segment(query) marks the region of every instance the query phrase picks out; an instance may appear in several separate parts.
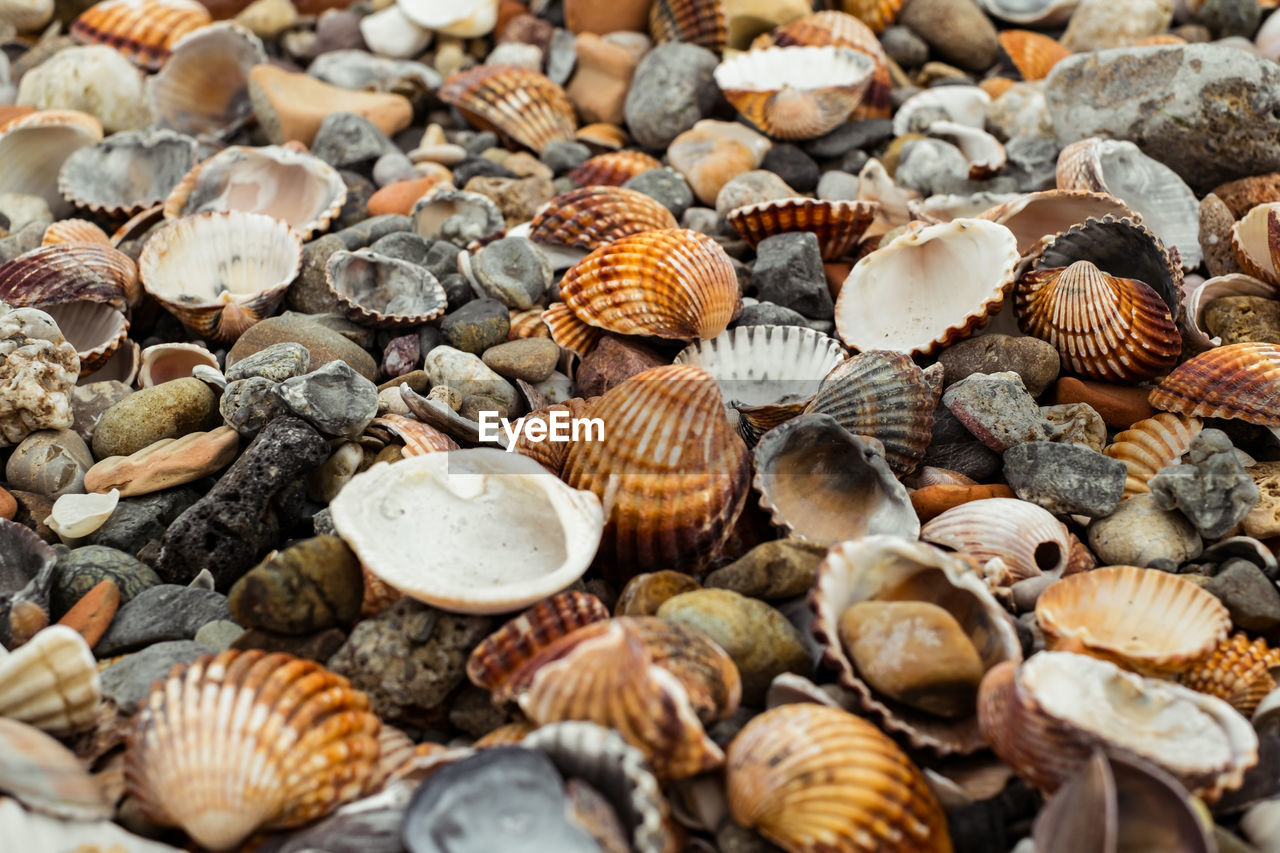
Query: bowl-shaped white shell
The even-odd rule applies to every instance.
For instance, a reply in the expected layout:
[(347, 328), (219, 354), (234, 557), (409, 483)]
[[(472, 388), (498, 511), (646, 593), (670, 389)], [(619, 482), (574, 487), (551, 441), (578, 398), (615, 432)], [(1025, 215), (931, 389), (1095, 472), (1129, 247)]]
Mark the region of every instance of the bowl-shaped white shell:
[(1198, 284), (1187, 299), (1187, 328), (1184, 334), (1203, 350), (1222, 344), (1221, 338), (1211, 336), (1203, 322), (1205, 310), (1217, 299), (1230, 296), (1252, 296), (1270, 299), (1280, 299), (1280, 287), (1262, 281), (1251, 276), (1240, 273), (1233, 273), (1225, 275), (1212, 277)]
[(50, 515), (43, 521), (65, 542), (80, 539), (96, 531), (113, 514), (120, 499), (120, 492), (113, 488), (110, 492), (103, 494), (63, 494), (54, 502)]
[(97, 723), (97, 709), (102, 693), (95, 659), (83, 637), (73, 629), (63, 625), (54, 625), (39, 632), (29, 641), (11, 653), (0, 652), (0, 716), (18, 720), (50, 732), (64, 734), (92, 729)]
[(112, 216), (128, 216), (163, 200), (195, 163), (197, 144), (195, 139), (164, 129), (118, 132), (94, 146), (77, 150), (63, 162), (59, 175), (59, 190), (66, 199), (77, 206)]
[(254, 112), (248, 96), (248, 76), (253, 66), (267, 62), (267, 56), (261, 40), (238, 24), (222, 21), (193, 31), (178, 41), (161, 70), (147, 81), (147, 93), (156, 116), (163, 125), (187, 134), (217, 134), (234, 131)]
[(1021, 25), (1048, 28), (1059, 26), (1067, 22), (1079, 3), (1079, 0), (978, 0), (980, 6), (991, 15), (1001, 20)]
[[(938, 110), (945, 112), (950, 121), (978, 129), (984, 128), (987, 109), (991, 102), (990, 95), (976, 86), (942, 86), (924, 90), (906, 100), (894, 115), (893, 124), (894, 136), (901, 136), (916, 130), (912, 120), (917, 112), (933, 113)], [(916, 132), (923, 132), (924, 128)]]
[(66, 159), (77, 150), (99, 143), (103, 138), (103, 127), (97, 119), (85, 113), (72, 110), (44, 110), (27, 115), (8, 123), (0, 133), (0, 192), (41, 196), (48, 204), (56, 219), (64, 217), (71, 211), (71, 207), (58, 190), (59, 171)]

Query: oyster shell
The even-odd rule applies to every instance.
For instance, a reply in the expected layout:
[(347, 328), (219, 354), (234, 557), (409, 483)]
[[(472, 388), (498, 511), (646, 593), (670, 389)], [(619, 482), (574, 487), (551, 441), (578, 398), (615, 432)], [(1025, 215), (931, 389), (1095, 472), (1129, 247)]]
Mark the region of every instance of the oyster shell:
[(175, 379), (189, 377), (196, 366), (203, 365), (218, 371), (219, 364), (216, 356), (202, 344), (174, 342), (159, 344), (144, 348), (141, 353), (141, 360), (138, 376), (139, 387), (145, 388)]
[(482, 129), (492, 130), (538, 152), (551, 141), (572, 141), (576, 125), (574, 109), (563, 89), (542, 74), (515, 66), (483, 65), (467, 71), (457, 72), (446, 78), (438, 93), (440, 100), (455, 107), (471, 122)]
[(956, 550), (978, 561), (989, 585), (1000, 590), (1019, 581), (1048, 574), (1060, 576), (1066, 569), (1071, 549), (1070, 535), (1065, 525), (1046, 510), (1030, 502), (1008, 498), (989, 498), (968, 502), (942, 512), (924, 525), (919, 536), (922, 540)]
[(1243, 715), (1250, 716), (1265, 697), (1276, 688), (1273, 672), (1280, 664), (1280, 649), (1269, 648), (1264, 639), (1251, 640), (1245, 633), (1236, 633), (1220, 642), (1209, 655), (1194, 662), (1177, 676), (1179, 683), (1194, 690), (1223, 699)]
[(620, 187), (630, 179), (646, 171), (662, 168), (662, 163), (648, 154), (634, 149), (614, 152), (608, 152), (594, 156), (573, 169), (567, 175), (573, 182), (581, 187), (604, 186), (615, 186)]
[(657, 44), (674, 41), (689, 42), (705, 48), (718, 55), (725, 49), (728, 37), (728, 20), (725, 0), (654, 0), (649, 13), (649, 32)]
[(837, 11), (822, 11), (799, 18), (776, 29), (770, 34), (760, 36), (753, 44), (753, 48), (772, 46), (827, 46), (852, 48), (872, 58), (874, 65), (873, 75), (861, 102), (850, 115), (850, 119), (889, 118), (892, 112), (891, 96), (892, 82), (887, 65), (887, 57), (873, 29), (853, 15)]
[(795, 198), (768, 200), (736, 208), (728, 214), (727, 221), (753, 248), (763, 240), (776, 234), (799, 231), (815, 233), (823, 260), (833, 260), (852, 253), (858, 242), (874, 220), (879, 209), (878, 203), (862, 201), (830, 201), (799, 197)]
[(195, 163), (197, 143), (194, 139), (168, 130), (155, 129), (143, 131), (128, 131), (112, 135), (97, 145), (77, 150), (63, 162), (59, 174), (59, 191), (73, 205), (112, 217), (128, 217), (163, 200)]
[(340, 307), (352, 321), (378, 328), (403, 328), (420, 326), (444, 314), (448, 303), (444, 289), (432, 273), (417, 264), (379, 254), (367, 249), (361, 249), (354, 252), (340, 250), (330, 255), (326, 268), (326, 280)]
[(28, 642), (13, 652), (0, 653), (0, 717), (14, 719), (56, 734), (68, 734), (94, 728), (97, 723), (97, 708), (102, 696), (95, 659), (83, 637), (73, 629), (62, 625), (54, 625), (39, 632)]
[(1033, 81), (1044, 79), (1058, 62), (1071, 55), (1071, 51), (1055, 39), (1040, 33), (1028, 30), (1011, 29), (1001, 31), (998, 36), (1001, 47), (1024, 80)]
[(536, 243), (578, 247), (590, 251), (621, 238), (643, 231), (678, 228), (678, 223), (668, 209), (651, 197), (637, 191), (620, 187), (592, 185), (562, 193), (540, 207), (530, 224), (528, 237)]
[(1189, 416), (1235, 419), (1264, 426), (1280, 426), (1280, 348), (1272, 344), (1249, 342), (1218, 347), (1200, 354), (1180, 365), (1159, 383), (1149, 396), (1150, 405), (1163, 410)]
[(1178, 463), (1202, 428), (1201, 419), (1163, 412), (1133, 424), (1129, 429), (1117, 434), (1111, 444), (1104, 448), (1104, 454), (1122, 462), (1127, 469), (1123, 499), (1151, 492), (1147, 484), (1154, 475), (1165, 467)]
[(112, 47), (141, 67), (153, 71), (159, 69), (168, 57), (173, 46), (185, 35), (213, 21), (206, 7), (195, 0), (102, 0), (84, 11), (71, 26), (71, 35), (80, 42), (102, 44)]
[(171, 55), (161, 70), (147, 81), (147, 96), (157, 118), (163, 125), (186, 134), (224, 134), (235, 130), (254, 114), (249, 97), (248, 77), (253, 67), (268, 61), (261, 39), (236, 23), (223, 21), (190, 32), (172, 44)]
[(1105, 216), (1126, 217), (1136, 222), (1141, 218), (1121, 201), (1110, 194), (1083, 190), (1068, 190), (1054, 189), (1021, 195), (988, 209), (978, 217), (1005, 225), (1015, 234), (1020, 254), (1025, 255), (1033, 250), (1042, 239), (1065, 232), (1074, 225), (1092, 218), (1100, 218)]
[(100, 143), (103, 138), (103, 127), (97, 119), (85, 113), (72, 110), (45, 110), (26, 115), (0, 125), (0, 192), (41, 196), (48, 204), (56, 220), (70, 214), (71, 206), (58, 191), (59, 170), (67, 158), (79, 149)]

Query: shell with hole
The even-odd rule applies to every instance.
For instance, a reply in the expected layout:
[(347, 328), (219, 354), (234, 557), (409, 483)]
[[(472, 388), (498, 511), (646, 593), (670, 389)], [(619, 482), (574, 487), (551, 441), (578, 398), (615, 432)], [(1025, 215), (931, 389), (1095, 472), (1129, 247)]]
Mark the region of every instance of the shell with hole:
[(71, 26), (71, 36), (81, 43), (105, 44), (112, 47), (141, 67), (151, 71), (159, 69), (167, 59), (173, 46), (185, 35), (211, 23), (212, 19), (206, 7), (195, 0), (103, 0), (86, 9)]
[(571, 246), (591, 251), (623, 237), (644, 231), (678, 228), (678, 224), (670, 211), (655, 199), (638, 191), (619, 187), (598, 185), (582, 187), (562, 193), (541, 206), (531, 220), (528, 237), (536, 243), (558, 246)]
[(887, 732), (903, 735), (914, 748), (929, 749), (941, 755), (972, 753), (986, 746), (975, 712), (979, 680), (1000, 663), (1021, 661), (1021, 650), (1012, 621), (992, 595), (980, 573), (965, 560), (929, 544), (890, 536), (871, 536), (835, 546), (820, 564), (810, 600), (815, 616), (812, 631), (823, 651), (823, 659), (838, 670), (841, 683), (853, 690), (861, 707), (875, 718)]
[(340, 308), (354, 322), (377, 328), (403, 328), (420, 326), (442, 315), (446, 309), (447, 299), (443, 288), (433, 274), (422, 266), (365, 249), (352, 252), (340, 250), (330, 255), (326, 268), (326, 281)]
[(1149, 403), (1158, 409), (1194, 417), (1236, 419), (1267, 427), (1280, 426), (1280, 347), (1264, 343), (1241, 343), (1222, 346), (1204, 352), (1183, 363), (1161, 381), (1149, 395)]
[(189, 33), (173, 44), (170, 56), (164, 67), (147, 81), (147, 95), (157, 118), (163, 125), (187, 134), (226, 134), (239, 129), (253, 114), (248, 85), (249, 74), (253, 67), (267, 62), (267, 54), (261, 40), (242, 26), (228, 21), (221, 21)]
[(168, 130), (150, 129), (113, 134), (97, 145), (77, 150), (63, 162), (59, 174), (59, 189), (64, 198), (76, 206), (110, 217), (128, 217), (163, 200), (195, 163), (197, 146), (196, 139)]
[(104, 131), (100, 122), (89, 114), (73, 110), (45, 110), (28, 114), (0, 125), (0, 192), (41, 196), (48, 204), (55, 218), (67, 217), (72, 208), (58, 190), (59, 169), (69, 156), (80, 149), (97, 144), (103, 140)]
[(920, 535), (922, 540), (953, 549), (977, 560), (982, 565), (982, 573), (993, 590), (1006, 589), (1019, 581), (1046, 575), (1061, 576), (1067, 567), (1071, 549), (1070, 535), (1065, 525), (1046, 510), (1030, 502), (1009, 498), (988, 498), (965, 503), (942, 512), (924, 525)]
[(728, 20), (725, 0), (654, 0), (649, 12), (649, 31), (654, 41), (659, 44), (670, 42), (688, 42), (705, 48), (718, 55), (724, 50), (728, 37)]
[(777, 234), (800, 231), (813, 233), (817, 238), (823, 260), (833, 260), (852, 253), (863, 235), (875, 219), (879, 207), (878, 203), (865, 201), (823, 200), (797, 197), (763, 201), (736, 208), (728, 214), (727, 221), (753, 248), (763, 240)]
[(458, 109), (471, 123), (485, 130), (491, 130), (535, 151), (540, 151), (552, 141), (572, 141), (577, 126), (573, 105), (561, 87), (540, 73), (515, 66), (481, 65), (470, 70), (456, 72), (447, 77), (438, 92), (439, 99)]
[(1128, 429), (1116, 435), (1111, 444), (1104, 448), (1104, 454), (1125, 464), (1126, 476), (1123, 499), (1151, 492), (1147, 482), (1158, 472), (1168, 466), (1178, 464), (1204, 425), (1199, 418), (1161, 412), (1151, 417), (1136, 422)]
[(380, 723), (366, 695), (351, 688), (347, 680), (312, 662), (281, 653), (234, 650), (200, 657), (194, 663), (175, 665), (166, 679), (157, 682), (135, 716), (125, 752), (125, 787), (148, 818), (164, 826), (180, 826), (199, 844), (214, 850), (233, 850), (258, 829), (292, 828), (309, 822), (370, 792), (376, 780)]
[(1269, 647), (1263, 638), (1253, 639), (1243, 633), (1237, 633), (1220, 642), (1208, 657), (1201, 658), (1179, 673), (1178, 680), (1183, 686), (1223, 699), (1243, 715), (1252, 715), (1262, 700), (1276, 688), (1274, 673), (1280, 665), (1280, 649)]
[(850, 120), (889, 118), (892, 112), (891, 96), (892, 82), (887, 65), (887, 57), (873, 30), (858, 18), (845, 12), (833, 11), (822, 11), (796, 19), (755, 40), (752, 45), (753, 50), (771, 46), (821, 46), (847, 47), (865, 54), (873, 60), (874, 68), (871, 80), (861, 102), (850, 116)]
[(0, 653), (0, 717), (15, 719), (55, 734), (67, 734), (93, 729), (97, 723), (97, 709), (102, 696), (96, 661), (83, 637), (73, 629), (62, 625), (55, 625), (41, 631), (30, 641), (13, 652)]
[(277, 308), (301, 266), (302, 251), (300, 238), (286, 223), (262, 214), (227, 211), (197, 214), (172, 221), (152, 234), (145, 244), (138, 265), (144, 289), (168, 311), (204, 337), (223, 342), (233, 341), (253, 324), (270, 315)]

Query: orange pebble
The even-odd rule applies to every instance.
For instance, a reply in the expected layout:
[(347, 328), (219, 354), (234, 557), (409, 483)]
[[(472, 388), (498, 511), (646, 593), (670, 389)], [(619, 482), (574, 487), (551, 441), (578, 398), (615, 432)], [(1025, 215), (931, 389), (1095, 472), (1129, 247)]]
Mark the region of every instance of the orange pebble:
[(911, 502), (921, 522), (926, 522), (952, 508), (968, 502), (990, 498), (1016, 498), (1015, 494), (1009, 486), (1001, 484), (981, 484), (971, 485), (937, 484), (918, 489), (911, 494)]
[(380, 189), (371, 196), (367, 204), (367, 211), (370, 216), (389, 214), (409, 215), (415, 203), (440, 183), (442, 179), (437, 176), (425, 176), (423, 177), (394, 182)]
[(1107, 426), (1113, 429), (1127, 429), (1136, 422), (1153, 416), (1157, 410), (1148, 402), (1149, 388), (1118, 385), (1064, 376), (1057, 381), (1054, 392), (1054, 404), (1066, 404), (1080, 402), (1087, 403), (1098, 412)]
[(120, 599), (119, 590), (112, 580), (106, 579), (95, 586), (76, 603), (63, 617), (58, 624), (67, 626), (81, 634), (91, 649), (100, 640), (107, 630), (118, 608)]
[(16, 500), (13, 495), (0, 486), (0, 519), (12, 520), (16, 514), (18, 506)]

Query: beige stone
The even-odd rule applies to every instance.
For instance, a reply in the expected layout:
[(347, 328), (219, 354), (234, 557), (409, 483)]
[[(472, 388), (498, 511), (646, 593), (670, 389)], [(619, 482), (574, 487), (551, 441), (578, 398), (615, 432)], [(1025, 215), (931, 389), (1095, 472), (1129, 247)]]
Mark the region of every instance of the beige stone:
[(249, 90), (255, 113), (267, 137), (276, 145), (293, 139), (310, 147), (324, 118), (333, 112), (350, 112), (364, 117), (389, 136), (407, 127), (412, 122), (413, 112), (410, 102), (402, 95), (348, 90), (330, 85), (304, 73), (293, 73), (265, 64), (254, 67), (250, 74)]
[(624, 105), (634, 72), (639, 61), (633, 52), (605, 41), (592, 33), (583, 33), (576, 38), (577, 69), (565, 91), (577, 110), (583, 123), (599, 123), (621, 124), (624, 120)]
[(235, 20), (262, 38), (273, 38), (296, 23), (298, 19), (298, 13), (291, 0), (255, 0), (236, 16)]
[(1061, 41), (1071, 52), (1087, 52), (1131, 45), (1145, 38), (1163, 33), (1168, 29), (1173, 13), (1173, 0), (1083, 0), (1073, 14)]
[(88, 492), (105, 493), (116, 487), (122, 497), (141, 495), (192, 482), (219, 470), (233, 461), (239, 448), (239, 437), (234, 429), (223, 426), (207, 432), (194, 432), (176, 439), (162, 439), (128, 456), (113, 456), (102, 460), (93, 466), (85, 476), (85, 487)]
[(1259, 489), (1260, 496), (1258, 502), (1243, 521), (1243, 528), (1246, 535), (1259, 539), (1280, 536), (1280, 462), (1263, 462), (1246, 469)]

